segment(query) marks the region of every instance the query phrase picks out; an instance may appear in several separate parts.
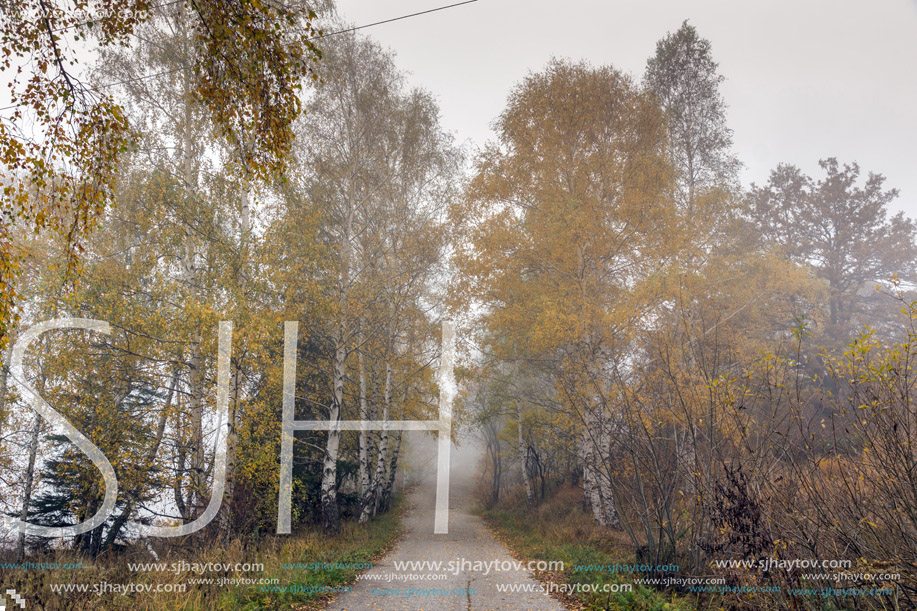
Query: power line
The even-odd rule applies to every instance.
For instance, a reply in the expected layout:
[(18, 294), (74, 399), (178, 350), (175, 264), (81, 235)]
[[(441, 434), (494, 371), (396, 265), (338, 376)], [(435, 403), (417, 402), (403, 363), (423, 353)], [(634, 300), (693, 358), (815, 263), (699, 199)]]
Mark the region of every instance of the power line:
[[(427, 10), (355, 27), (326, 34), (322, 34), (311, 37), (307, 40), (312, 40), (326, 38), (336, 35), (342, 34), (397, 21), (443, 10), (479, 1), (477, 0), (466, 0), (466, 1)], [(173, 69), (153, 74), (99, 86), (101, 88), (106, 88), (129, 83), (138, 80), (144, 80), (170, 74), (187, 69), (184, 67), (180, 67)], [(177, 2), (171, 2), (162, 6), (168, 6)]]
[(354, 31), (401, 20), (417, 16), (431, 13), (476, 2), (479, 0), (466, 0), (466, 1), (453, 4), (397, 17), (352, 28), (310, 38), (310, 40), (317, 38), (324, 38), (340, 34)]
[[(462, 2), (456, 3), (405, 15), (330, 33), (317, 35), (306, 40), (320, 39), (351, 32), (376, 26), (419, 16), (477, 2), (479, 0), (467, 0)], [(173, 69), (97, 86), (102, 89), (146, 80), (175, 73), (186, 69), (186, 66)], [(0, 108), (0, 112), (17, 108), (24, 105), (24, 103), (20, 103), (5, 107)], [(160, 8), (174, 4), (181, 0), (177, 0), (152, 8)]]

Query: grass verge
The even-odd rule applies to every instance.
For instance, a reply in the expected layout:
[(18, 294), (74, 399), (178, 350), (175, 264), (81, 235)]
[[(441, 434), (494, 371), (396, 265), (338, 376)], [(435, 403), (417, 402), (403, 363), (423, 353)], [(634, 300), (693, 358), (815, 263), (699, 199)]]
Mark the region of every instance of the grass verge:
[(633, 564), (623, 541), (614, 540), (613, 533), (601, 531), (594, 526), (590, 517), (580, 509), (581, 492), (572, 488), (559, 491), (535, 508), (528, 508), (524, 503), (510, 508), (500, 506), (480, 513), (497, 538), (503, 542), (517, 559), (526, 561), (535, 560), (560, 561), (564, 562), (564, 571), (552, 572), (536, 572), (535, 576), (544, 584), (577, 586), (587, 590), (595, 586), (601, 591), (606, 583), (614, 590), (614, 585), (632, 584), (632, 590), (612, 592), (596, 591), (581, 591), (573, 593), (551, 593), (569, 609), (596, 611), (603, 610), (652, 611), (687, 611), (695, 609), (694, 601), (685, 597), (657, 591), (639, 584), (633, 584), (626, 576), (598, 571), (576, 571), (576, 566), (627, 564)]
[[(390, 511), (363, 525), (352, 522), (343, 523), (340, 535), (331, 539), (313, 531), (303, 532), (281, 549), (265, 565), (264, 576), (279, 580), (277, 585), (253, 587), (228, 591), (224, 596), (221, 608), (245, 611), (295, 609), (302, 611), (322, 608), (325, 602), (335, 596), (329, 590), (351, 586), (362, 571), (351, 566), (370, 564), (390, 550), (402, 533), (401, 522), (407, 504), (402, 495), (395, 502)], [(290, 564), (316, 563), (327, 566), (316, 568), (291, 568)]]
[[(402, 495), (395, 502), (391, 510), (363, 525), (344, 521), (339, 537), (326, 537), (315, 529), (301, 530), (289, 536), (268, 536), (246, 544), (237, 540), (227, 544), (198, 548), (193, 541), (166, 541), (168, 548), (159, 550), (163, 570), (131, 570), (129, 563), (152, 563), (153, 559), (143, 549), (134, 549), (110, 558), (85, 559), (66, 551), (58, 551), (27, 559), (31, 563), (83, 564), (82, 568), (38, 570), (0, 569), (0, 582), (4, 588), (14, 589), (26, 599), (27, 607), (56, 611), (204, 611), (303, 610), (320, 608), (333, 596), (328, 590), (350, 586), (361, 571), (351, 565), (370, 563), (391, 549), (401, 534), (401, 519), (407, 506)], [(176, 570), (182, 563), (232, 566), (233, 570), (199, 571), (188, 569)], [(235, 566), (261, 564), (264, 570), (234, 571)], [(68, 584), (72, 584), (70, 591), (55, 592)], [(312, 569), (310, 563), (332, 565)], [(132, 591), (122, 594), (128, 586)]]

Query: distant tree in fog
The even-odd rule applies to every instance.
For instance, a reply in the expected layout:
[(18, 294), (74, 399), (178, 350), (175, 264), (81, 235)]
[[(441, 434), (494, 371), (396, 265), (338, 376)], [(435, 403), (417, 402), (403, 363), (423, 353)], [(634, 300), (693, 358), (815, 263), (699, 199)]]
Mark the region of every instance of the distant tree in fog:
[(917, 251), (915, 244), (915, 222), (901, 213), (889, 216), (888, 206), (899, 193), (894, 189), (884, 190), (885, 177), (871, 172), (862, 186), (857, 185), (861, 170), (856, 163), (840, 165), (834, 157), (819, 161), (826, 176), (817, 181), (804, 174), (795, 166), (782, 164), (772, 171), (768, 183), (760, 188), (753, 184), (747, 197), (748, 210), (754, 225), (765, 241), (780, 246), (791, 260), (814, 267), (818, 276), (826, 281), (830, 290), (829, 313), (830, 331), (839, 338), (847, 337), (853, 324), (863, 323), (856, 316), (868, 301), (860, 292), (871, 284), (889, 280), (893, 274), (904, 280), (913, 280)]

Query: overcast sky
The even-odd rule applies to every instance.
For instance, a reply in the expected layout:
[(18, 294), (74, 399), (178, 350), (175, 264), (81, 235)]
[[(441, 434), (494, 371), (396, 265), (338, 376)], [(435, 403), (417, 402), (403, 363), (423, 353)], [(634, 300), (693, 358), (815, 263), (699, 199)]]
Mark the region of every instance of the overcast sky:
[[(728, 121), (734, 131), (735, 151), (745, 165), (744, 182), (763, 182), (776, 163), (794, 163), (813, 175), (818, 175), (817, 159), (829, 156), (859, 163), (862, 170), (885, 174), (888, 185), (902, 192), (893, 206), (917, 218), (917, 0), (759, 0), (755, 3), (724, 0), (625, 0), (611, 1), (479, 0), (475, 3), (363, 30), (396, 52), (398, 66), (409, 73), (411, 84), (429, 89), (439, 99), (444, 125), (461, 140), (480, 145), (492, 136), (491, 123), (503, 108), (509, 90), (529, 71), (539, 71), (552, 56), (612, 65), (639, 77), (658, 39), (688, 19), (710, 43), (725, 80), (722, 92), (729, 106)], [(448, 4), (451, 0), (338, 0), (340, 14), (356, 26)]]

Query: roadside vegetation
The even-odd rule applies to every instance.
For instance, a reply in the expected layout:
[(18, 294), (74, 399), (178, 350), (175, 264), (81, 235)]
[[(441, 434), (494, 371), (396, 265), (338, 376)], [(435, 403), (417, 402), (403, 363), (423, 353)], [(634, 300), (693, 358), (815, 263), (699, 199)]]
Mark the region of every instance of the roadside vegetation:
[[(31, 563), (84, 564), (80, 569), (25, 570), (5, 570), (4, 586), (29, 594), (29, 607), (80, 611), (103, 610), (164, 611), (267, 610), (312, 609), (334, 594), (330, 590), (352, 584), (363, 568), (390, 550), (400, 536), (401, 522), (405, 508), (404, 497), (398, 495), (391, 510), (363, 524), (345, 520), (338, 536), (330, 538), (314, 527), (302, 529), (287, 537), (276, 536), (213, 542), (198, 552), (191, 541), (170, 544), (158, 550), (158, 560), (138, 549), (92, 559), (67, 551), (50, 552), (29, 558)], [(197, 571), (193, 565), (225, 566), (263, 565), (263, 570), (237, 571), (233, 570)], [(135, 589), (150, 587), (154, 591), (144, 594), (116, 595), (110, 588), (135, 583)], [(88, 592), (54, 592), (50, 584), (88, 584)], [(101, 596), (92, 589), (108, 584), (109, 591)], [(165, 570), (151, 570), (156, 563), (164, 563)], [(213, 580), (208, 585), (194, 580)]]
[(609, 571), (582, 570), (583, 567), (630, 565), (634, 562), (633, 556), (621, 536), (611, 531), (596, 526), (590, 514), (582, 509), (582, 491), (573, 486), (563, 486), (554, 491), (537, 507), (530, 509), (520, 496), (525, 493), (520, 489), (505, 502), (480, 512), (497, 538), (506, 545), (517, 559), (559, 561), (564, 563), (564, 572), (536, 572), (535, 577), (544, 584), (571, 584), (596, 585), (601, 589), (604, 584), (633, 584), (632, 592), (585, 592), (554, 596), (569, 608), (593, 611), (609, 610), (660, 611), (689, 611), (696, 608), (692, 598), (669, 592), (661, 592), (633, 582), (634, 575), (615, 574)]

